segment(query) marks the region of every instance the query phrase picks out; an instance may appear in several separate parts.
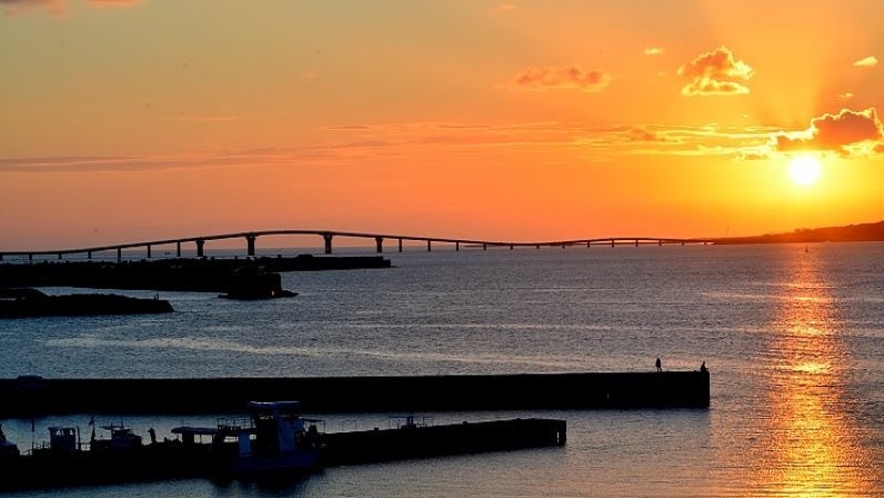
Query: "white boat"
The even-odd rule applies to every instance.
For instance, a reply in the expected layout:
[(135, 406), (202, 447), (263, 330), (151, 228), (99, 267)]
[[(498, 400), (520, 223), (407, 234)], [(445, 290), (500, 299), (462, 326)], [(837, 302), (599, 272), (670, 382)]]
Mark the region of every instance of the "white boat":
[(183, 436), (185, 444), (193, 443), (195, 436), (211, 435), (215, 462), (221, 462), (225, 470), (237, 476), (258, 475), (279, 472), (303, 472), (317, 467), (324, 448), (323, 437), (316, 426), (322, 420), (305, 418), (300, 415), (300, 401), (277, 401), (273, 402), (251, 402), (247, 404), (248, 418), (224, 418), (219, 420), (216, 429), (186, 427), (174, 428), (172, 432)]

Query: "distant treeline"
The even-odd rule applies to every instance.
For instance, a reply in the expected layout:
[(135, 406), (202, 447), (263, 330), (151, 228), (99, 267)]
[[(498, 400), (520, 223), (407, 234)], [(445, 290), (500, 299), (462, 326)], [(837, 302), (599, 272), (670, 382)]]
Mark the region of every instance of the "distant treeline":
[(747, 244), (770, 243), (801, 243), (824, 242), (884, 241), (884, 221), (879, 222), (835, 227), (829, 227), (810, 229), (798, 229), (791, 233), (773, 234), (767, 234), (758, 236), (738, 237), (715, 239), (715, 244)]

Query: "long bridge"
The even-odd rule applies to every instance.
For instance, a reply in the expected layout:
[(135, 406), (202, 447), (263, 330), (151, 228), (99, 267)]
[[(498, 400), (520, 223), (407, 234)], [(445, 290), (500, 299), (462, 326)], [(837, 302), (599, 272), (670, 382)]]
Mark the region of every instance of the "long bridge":
[(584, 246), (588, 248), (595, 246), (608, 246), (613, 247), (621, 245), (635, 246), (646, 245), (706, 245), (715, 243), (715, 239), (693, 238), (614, 237), (528, 242), (500, 241), (386, 234), (323, 230), (299, 229), (279, 229), (198, 236), (71, 249), (26, 251), (0, 251), (0, 260), (11, 257), (26, 257), (30, 261), (36, 256), (56, 256), (60, 261), (64, 256), (84, 255), (90, 260), (97, 253), (116, 252), (117, 259), (122, 259), (124, 250), (144, 248), (146, 257), (151, 259), (153, 247), (175, 245), (177, 258), (182, 256), (182, 245), (194, 243), (197, 257), (205, 257), (206, 242), (235, 239), (244, 239), (246, 244), (246, 256), (255, 256), (257, 239), (261, 237), (278, 236), (318, 236), (322, 238), (325, 254), (332, 254), (334, 238), (350, 238), (374, 240), (377, 253), (383, 253), (385, 240), (398, 240), (398, 251), (402, 253), (404, 242), (426, 243), (426, 251), (432, 251), (433, 243), (453, 245), (457, 252), (462, 246), (482, 249), (506, 247), (512, 249), (518, 247), (555, 247)]

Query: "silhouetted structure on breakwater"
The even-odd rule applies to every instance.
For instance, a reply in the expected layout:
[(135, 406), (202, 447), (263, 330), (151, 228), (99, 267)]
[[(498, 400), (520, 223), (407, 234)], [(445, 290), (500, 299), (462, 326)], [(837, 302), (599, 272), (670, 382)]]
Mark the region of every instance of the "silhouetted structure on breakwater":
[(0, 380), (0, 416), (29, 416), (66, 413), (215, 413), (236, 410), (253, 399), (295, 399), (300, 401), (305, 412), (324, 413), (553, 409), (708, 408), (710, 401), (709, 372), (696, 371), (668, 371), (664, 372), (516, 374), (484, 375), (262, 378), (150, 379), (47, 379), (31, 376)]
[(170, 259), (110, 262), (88, 261), (45, 262), (26, 264), (0, 264), (0, 287), (48, 287), (59, 286), (110, 289), (136, 289), (166, 291), (187, 291), (227, 293), (232, 297), (254, 298), (261, 297), (279, 297), (285, 295), (278, 272), (332, 270), (366, 268), (386, 268), (391, 266), (390, 261), (381, 257), (315, 257), (311, 255), (301, 255), (296, 257), (268, 257), (241, 259)]

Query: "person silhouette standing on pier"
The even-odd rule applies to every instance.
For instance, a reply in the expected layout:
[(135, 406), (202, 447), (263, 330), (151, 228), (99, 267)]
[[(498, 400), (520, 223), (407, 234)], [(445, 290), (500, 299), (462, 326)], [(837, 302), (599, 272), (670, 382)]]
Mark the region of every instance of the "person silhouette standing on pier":
[(662, 363), (660, 358), (659, 357), (656, 359), (655, 366), (655, 370), (658, 372), (662, 372)]

